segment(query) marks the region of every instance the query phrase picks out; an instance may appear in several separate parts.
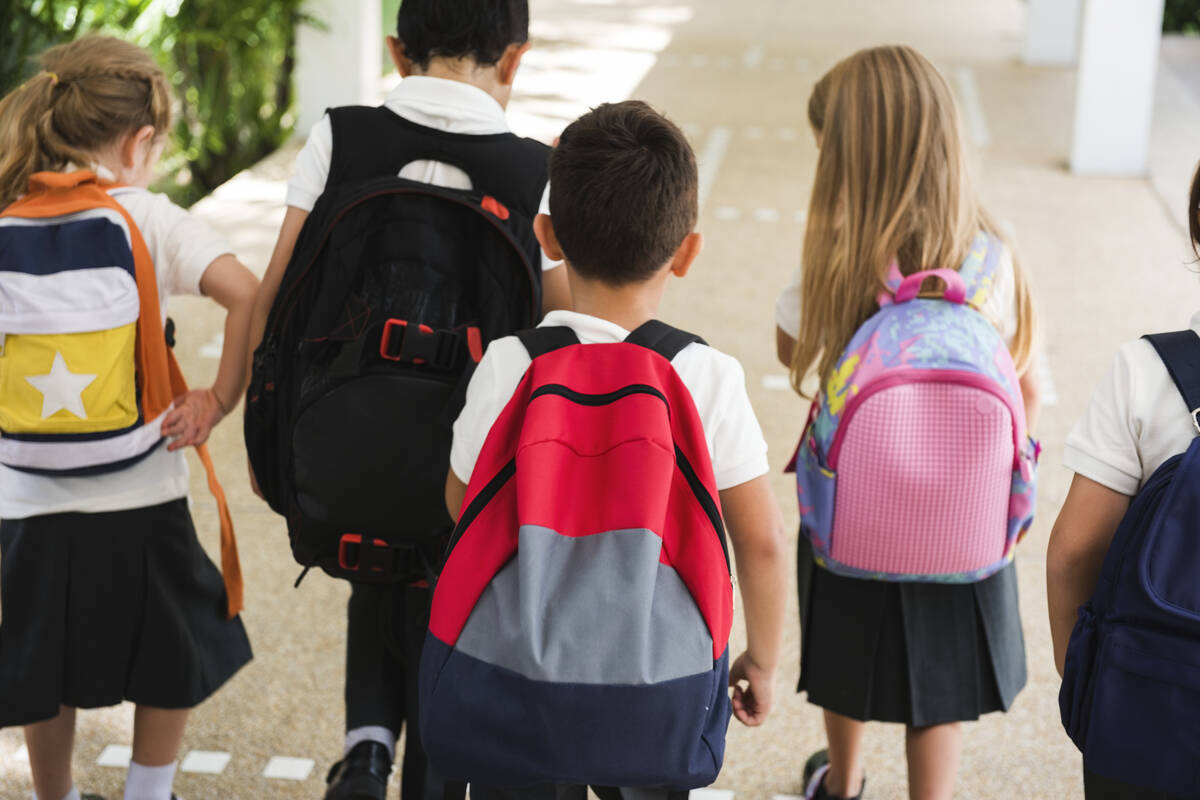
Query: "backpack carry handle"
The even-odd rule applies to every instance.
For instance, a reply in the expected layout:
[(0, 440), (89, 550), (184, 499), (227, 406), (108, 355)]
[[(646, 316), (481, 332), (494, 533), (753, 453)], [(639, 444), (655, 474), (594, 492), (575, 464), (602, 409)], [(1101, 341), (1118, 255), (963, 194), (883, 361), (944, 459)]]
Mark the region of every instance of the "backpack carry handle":
[(942, 298), (948, 301), (959, 304), (964, 304), (966, 297), (966, 286), (961, 276), (956, 270), (948, 269), (937, 269), (918, 272), (905, 278), (897, 289), (895, 295), (895, 303), (902, 303), (916, 298), (924, 281), (931, 276), (939, 278), (947, 285)]

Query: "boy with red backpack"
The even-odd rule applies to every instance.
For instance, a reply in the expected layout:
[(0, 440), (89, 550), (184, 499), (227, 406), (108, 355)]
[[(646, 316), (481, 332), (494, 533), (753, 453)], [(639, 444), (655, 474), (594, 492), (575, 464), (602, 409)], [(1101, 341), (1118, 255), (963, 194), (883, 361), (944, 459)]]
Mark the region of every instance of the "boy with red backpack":
[[(784, 561), (781, 517), (766, 476), (766, 447), (736, 360), (653, 318), (669, 279), (685, 276), (702, 247), (697, 220), (697, 174), (693, 153), (679, 129), (642, 102), (602, 105), (568, 126), (551, 158), (551, 215), (538, 215), (534, 228), (547, 255), (564, 258), (575, 310), (550, 312), (538, 328), (493, 341), (472, 377), (463, 411), (455, 424), (446, 494), (448, 507), (458, 520), (445, 568), (439, 578), (421, 666), (421, 728), (431, 763), (450, 777), (470, 781), (472, 798), (585, 796), (589, 784), (606, 797), (657, 794), (677, 796), (712, 782), (720, 770), (730, 709), (727, 686), (734, 686), (732, 711), (745, 725), (761, 725), (772, 706), (784, 611)], [(725, 528), (736, 556), (748, 634), (748, 649), (730, 663), (731, 585)]]

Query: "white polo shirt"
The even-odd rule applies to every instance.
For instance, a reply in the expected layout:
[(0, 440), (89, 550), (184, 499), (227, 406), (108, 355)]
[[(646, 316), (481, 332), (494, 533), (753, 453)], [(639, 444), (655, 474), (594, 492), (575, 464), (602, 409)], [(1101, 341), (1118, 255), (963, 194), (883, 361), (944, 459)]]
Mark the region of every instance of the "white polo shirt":
[[(422, 76), (411, 76), (404, 79), (387, 94), (384, 104), (387, 108), (410, 122), (440, 131), (472, 135), (491, 135), (511, 132), (503, 108), (491, 95), (475, 86), (458, 81)], [(324, 190), (331, 163), (333, 140), (331, 121), (326, 113), (313, 127), (296, 161), (294, 173), (288, 184), (286, 204), (310, 212)], [(473, 189), (471, 179), (458, 167), (434, 161), (413, 161), (402, 168), (398, 177), (448, 188), (468, 190)], [(542, 195), (540, 212), (549, 213), (548, 184)], [(552, 269), (562, 263), (547, 259), (543, 254), (543, 269)]]
[[(743, 369), (736, 359), (704, 344), (692, 343), (680, 351), (671, 363), (692, 396), (703, 428), (711, 457), (718, 491), (733, 487), (768, 473), (767, 445), (747, 395)], [(467, 484), (487, 435), (519, 384), (531, 362), (528, 352), (516, 337), (510, 336), (492, 341), (468, 385), (465, 407), (455, 423), (450, 461), (454, 474)], [(566, 326), (572, 329), (583, 344), (621, 342), (630, 332), (605, 319), (570, 311), (558, 310), (548, 314), (540, 326)]]
[[(51, 477), (32, 474), (0, 465), (0, 518), (15, 519), (60, 512), (107, 512), (150, 506), (188, 496), (188, 472), (183, 450), (168, 452), (164, 443), (136, 464), (115, 472), (79, 477)], [(125, 187), (114, 192), (114, 197), (129, 213), (145, 241), (154, 263), (162, 315), (166, 318), (168, 297), (174, 294), (201, 295), (200, 282), (206, 269), (219, 256), (233, 252), (227, 241), (206, 223), (173, 203), (164, 195), (141, 189)], [(102, 168), (97, 168), (100, 177), (109, 179), (113, 176)]]
[[(1154, 348), (1148, 341), (1139, 339), (1122, 345), (1109, 371), (1093, 392), (1088, 408), (1067, 438), (1063, 462), (1067, 468), (1124, 495), (1133, 496), (1160, 465), (1171, 457), (1185, 451), (1196, 434), (1191, 413)], [(1200, 334), (1200, 317), (1200, 312), (1192, 317), (1189, 327)]]

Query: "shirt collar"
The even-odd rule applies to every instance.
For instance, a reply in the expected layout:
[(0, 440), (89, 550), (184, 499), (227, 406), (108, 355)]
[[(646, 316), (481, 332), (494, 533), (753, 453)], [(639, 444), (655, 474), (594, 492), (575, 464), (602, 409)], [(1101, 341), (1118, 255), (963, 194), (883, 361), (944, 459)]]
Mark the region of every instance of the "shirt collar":
[(571, 328), (577, 335), (582, 343), (588, 344), (595, 343), (619, 342), (627, 338), (630, 332), (615, 323), (605, 319), (569, 310), (555, 310), (548, 313), (538, 327), (563, 326)]
[(490, 94), (475, 86), (459, 81), (423, 76), (411, 76), (404, 79), (387, 94), (385, 104), (389, 109), (408, 120), (427, 127), (454, 133), (481, 135), (506, 133), (510, 131), (503, 107)]

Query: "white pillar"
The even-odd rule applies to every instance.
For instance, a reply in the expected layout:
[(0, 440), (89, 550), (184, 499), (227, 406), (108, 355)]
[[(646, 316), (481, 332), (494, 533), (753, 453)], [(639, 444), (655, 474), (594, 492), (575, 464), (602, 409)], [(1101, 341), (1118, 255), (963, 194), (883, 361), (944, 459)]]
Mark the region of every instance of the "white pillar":
[(1086, 0), (1083, 21), (1073, 139), (1070, 162), (1073, 171), (1080, 174), (1119, 176), (1139, 176), (1146, 172), (1164, 4), (1163, 0)]
[(308, 0), (303, 10), (323, 23), (320, 28), (310, 25), (302, 25), (297, 36), (297, 63), (295, 83), (298, 106), (297, 131), (304, 136), (328, 107), (351, 104), (378, 104), (382, 69), (381, 0)]
[(1074, 64), (1078, 55), (1080, 26), (1082, 11), (1082, 0), (1029, 0), (1025, 40), (1023, 50), (1023, 59), (1027, 64), (1053, 66)]

